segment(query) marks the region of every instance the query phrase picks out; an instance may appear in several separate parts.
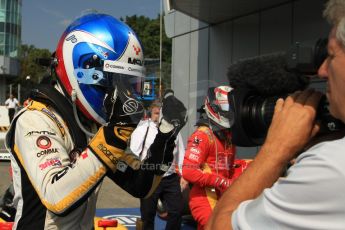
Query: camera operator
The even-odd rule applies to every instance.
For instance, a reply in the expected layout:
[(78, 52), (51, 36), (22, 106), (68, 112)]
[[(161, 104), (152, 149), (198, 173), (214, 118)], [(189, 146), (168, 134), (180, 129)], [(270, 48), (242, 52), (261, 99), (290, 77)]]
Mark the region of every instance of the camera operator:
[[(307, 149), (312, 138), (317, 134), (319, 127), (315, 122), (316, 110), (321, 94), (312, 90), (307, 90), (302, 92), (296, 92), (285, 99), (277, 99), (273, 119), (264, 144), (250, 166), (223, 195), (218, 203), (208, 224), (207, 229), (344, 229), (345, 223), (345, 196), (343, 192), (345, 188), (345, 169), (344, 165), (345, 159), (345, 137), (321, 142)], [(329, 36), (328, 49), (328, 56), (321, 66), (318, 71), (319, 76), (327, 81), (327, 91), (326, 95), (330, 105), (330, 113), (335, 117), (345, 122), (345, 11), (345, 0), (329, 0), (323, 14), (333, 26)], [(279, 178), (289, 161), (301, 152), (296, 159), (296, 163), (288, 169), (287, 177)]]

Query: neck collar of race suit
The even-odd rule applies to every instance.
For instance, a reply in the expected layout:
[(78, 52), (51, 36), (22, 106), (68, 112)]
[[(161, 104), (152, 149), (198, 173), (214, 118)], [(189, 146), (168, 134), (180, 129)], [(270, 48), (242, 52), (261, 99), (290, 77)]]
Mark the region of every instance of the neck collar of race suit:
[(196, 126), (206, 126), (210, 128), (214, 134), (215, 136), (216, 134), (217, 138), (223, 141), (228, 141), (230, 132), (230, 130), (229, 128), (225, 128), (218, 125), (210, 119), (206, 118), (201, 118), (196, 122)]
[(73, 114), (73, 110), (71, 101), (66, 98), (63, 94), (60, 86), (60, 91), (58, 85), (48, 84), (38, 84), (35, 88), (31, 90), (30, 97), (32, 99), (40, 102), (46, 105), (50, 106), (60, 114), (62, 118), (66, 123), (70, 132), (71, 137), (74, 143), (76, 148), (80, 149), (84, 149), (87, 144), (87, 140), (85, 135), (78, 125), (74, 117), (75, 116), (70, 116)]

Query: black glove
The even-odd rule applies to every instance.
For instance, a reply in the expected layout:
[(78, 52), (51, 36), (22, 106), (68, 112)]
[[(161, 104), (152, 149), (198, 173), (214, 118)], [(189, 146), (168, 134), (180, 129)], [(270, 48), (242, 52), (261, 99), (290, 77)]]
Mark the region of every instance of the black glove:
[(173, 90), (169, 89), (164, 94), (164, 96), (162, 102), (163, 103), (162, 110), (162, 119), (160, 124), (159, 129), (161, 132), (166, 133), (170, 132), (171, 130), (175, 130), (174, 133), (178, 133), (183, 127), (187, 121), (188, 117), (187, 114), (187, 110), (182, 102), (175, 97), (174, 94)]
[(107, 114), (108, 118), (108, 122), (113, 125), (128, 126), (136, 126), (143, 117), (144, 113), (144, 108), (141, 102), (137, 100), (133, 94), (128, 86), (126, 87), (123, 82), (119, 81), (116, 84), (115, 88), (110, 89), (106, 95), (103, 104)]
[(113, 173), (118, 169), (122, 169), (128, 166), (134, 169), (140, 168), (140, 161), (135, 155), (126, 153), (127, 143), (135, 127), (143, 116), (144, 109), (141, 103), (136, 99), (131, 91), (129, 86), (126, 87), (121, 81), (118, 81), (114, 89), (111, 90), (106, 96), (104, 100), (104, 107), (108, 116), (108, 124), (100, 128), (96, 134), (90, 142), (88, 146)]
[(150, 195), (154, 192), (158, 185), (162, 176), (170, 167), (174, 157), (173, 152), (175, 145), (175, 139), (178, 132), (185, 124), (187, 119), (187, 113), (183, 103), (173, 96), (173, 91), (169, 90), (164, 94), (162, 110), (163, 114), (158, 133), (157, 134), (147, 153), (147, 157), (144, 161), (140, 163), (142, 167), (135, 167), (136, 160), (128, 161), (126, 162), (132, 162), (131, 167), (128, 167), (123, 170), (117, 170), (107, 173), (108, 177), (118, 184), (122, 188), (133, 196), (142, 198), (151, 196)]

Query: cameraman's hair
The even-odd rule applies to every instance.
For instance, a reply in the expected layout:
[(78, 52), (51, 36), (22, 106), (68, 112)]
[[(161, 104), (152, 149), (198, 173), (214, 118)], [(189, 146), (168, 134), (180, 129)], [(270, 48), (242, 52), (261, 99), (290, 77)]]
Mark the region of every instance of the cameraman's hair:
[(325, 10), (323, 11), (323, 15), (332, 26), (336, 27), (336, 36), (337, 40), (339, 40), (344, 48), (345, 48), (345, 1), (343, 0), (329, 0), (326, 4)]

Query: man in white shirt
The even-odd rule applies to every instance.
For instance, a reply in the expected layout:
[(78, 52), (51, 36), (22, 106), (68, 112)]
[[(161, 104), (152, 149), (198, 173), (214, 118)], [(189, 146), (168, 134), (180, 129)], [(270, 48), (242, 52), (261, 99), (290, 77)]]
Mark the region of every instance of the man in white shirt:
[(10, 94), (10, 96), (5, 102), (5, 104), (8, 110), (8, 114), (10, 123), (11, 123), (15, 114), (16, 108), (16, 107), (20, 105), (19, 104), (18, 100), (12, 95), (14, 94)]
[[(176, 172), (176, 167), (181, 167), (183, 160), (185, 151), (183, 142), (180, 132), (176, 139), (176, 146), (174, 150), (174, 158), (173, 163), (165, 174), (156, 190), (151, 197), (144, 199), (140, 199), (140, 203), (141, 217), (144, 230), (154, 229), (154, 220), (156, 213), (158, 199), (164, 200), (168, 212), (166, 228), (164, 229), (180, 229), (182, 217), (183, 201), (181, 190), (181, 186), (186, 186), (187, 182), (182, 179)], [(149, 108), (150, 118), (139, 123), (138, 127), (132, 132), (130, 147), (131, 151), (139, 157), (141, 161), (145, 159), (149, 153), (147, 152), (153, 142), (158, 131), (157, 129), (160, 115), (160, 111), (161, 105), (158, 101), (154, 101)]]

